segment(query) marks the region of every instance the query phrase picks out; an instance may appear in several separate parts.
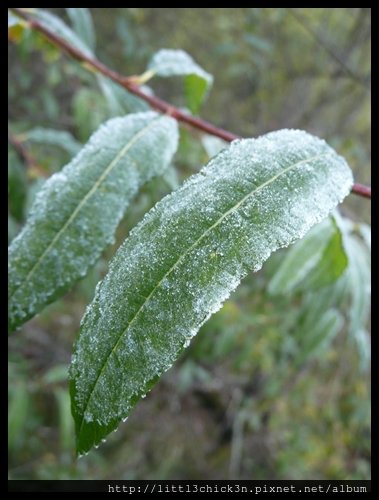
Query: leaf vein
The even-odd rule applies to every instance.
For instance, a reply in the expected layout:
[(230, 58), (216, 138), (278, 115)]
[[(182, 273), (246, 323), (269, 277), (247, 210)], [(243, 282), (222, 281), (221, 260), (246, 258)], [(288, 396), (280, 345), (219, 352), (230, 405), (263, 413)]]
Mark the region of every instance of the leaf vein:
[(100, 186), (106, 178), (112, 171), (116, 164), (120, 161), (139, 139), (145, 135), (152, 125), (157, 123), (161, 117), (158, 117), (140, 130), (119, 152), (116, 156), (105, 169), (96, 181), (93, 186), (80, 201), (75, 209), (59, 231), (56, 234), (50, 243), (39, 257), (34, 265), (29, 272), (24, 281), (13, 293), (10, 297), (9, 302), (15, 295), (19, 291), (35, 272), (38, 268), (44, 258), (51, 250), (73, 221), (89, 199), (100, 187)]
[(117, 349), (124, 335), (139, 315), (142, 310), (165, 278), (170, 275), (183, 259), (189, 253), (216, 227), (230, 214), (234, 212), (249, 198), (267, 186), (271, 184), (277, 179), (284, 174), (304, 163), (307, 163), (330, 153), (322, 153), (295, 163), (288, 166), (244, 196), (241, 200), (230, 208), (209, 227), (177, 260), (163, 276), (143, 302), (125, 328), (120, 334), (113, 347), (107, 356), (91, 389), (83, 410), (81, 419), (80, 428), (78, 435), (80, 435), (84, 421), (84, 417), (94, 393), (99, 380), (103, 373), (111, 356)]

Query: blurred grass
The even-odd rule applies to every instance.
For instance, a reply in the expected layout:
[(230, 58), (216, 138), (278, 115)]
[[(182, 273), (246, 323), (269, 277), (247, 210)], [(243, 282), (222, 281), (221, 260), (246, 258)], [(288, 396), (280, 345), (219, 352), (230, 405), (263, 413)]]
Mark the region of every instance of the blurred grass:
[[(9, 479), (275, 479), (370, 479), (370, 395), (369, 371), (360, 369), (359, 353), (349, 339), (345, 327), (326, 350), (304, 362), (299, 371), (291, 364), (296, 349), (294, 323), (300, 299), (272, 298), (267, 295), (267, 280), (281, 255), (274, 256), (260, 272), (249, 277), (219, 312), (203, 327), (186, 352), (104, 445), (78, 461), (73, 457), (73, 425), (70, 413), (66, 373), (82, 315), (117, 246), (150, 207), (171, 189), (166, 179), (155, 179), (141, 191), (117, 233), (117, 240), (85, 279), (70, 292), (9, 338)], [(206, 9), (115, 8), (90, 10), (95, 22), (98, 58), (125, 75), (142, 73), (150, 56), (161, 47), (186, 49), (194, 59), (215, 77), (214, 86), (201, 111), (202, 117), (243, 136), (255, 136), (274, 129), (288, 127), (302, 128), (323, 137), (346, 158), (359, 182), (370, 183), (370, 8), (316, 9)], [(82, 143), (110, 112), (93, 76), (34, 33), (25, 31), (17, 43), (9, 44), (9, 116), (11, 132), (19, 134), (38, 126), (70, 131)], [(9, 148), (10, 179), (16, 179), (9, 192), (10, 238), (20, 229), (36, 185), (43, 181), (28, 169), (25, 173), (13, 149)], [(208, 160), (198, 133), (183, 129), (175, 166), (181, 182)], [(65, 152), (52, 146), (29, 143), (27, 147), (34, 160), (50, 174), (60, 169), (71, 157)], [(181, 81), (159, 80), (150, 82), (157, 94), (179, 106), (184, 105)], [(370, 222), (370, 202), (350, 195), (341, 210), (355, 220)], [(68, 20), (64, 9), (50, 9), (55, 13)]]

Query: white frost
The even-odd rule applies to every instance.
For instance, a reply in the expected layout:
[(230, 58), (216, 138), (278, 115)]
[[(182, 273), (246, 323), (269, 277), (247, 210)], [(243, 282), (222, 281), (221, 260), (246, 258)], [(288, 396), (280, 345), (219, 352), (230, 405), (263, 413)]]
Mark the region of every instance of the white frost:
[(177, 190), (160, 201), (132, 231), (111, 262), (108, 274), (97, 289), (94, 301), (88, 308), (82, 324), (71, 373), (76, 389), (76, 404), (79, 410), (102, 426), (115, 419), (121, 420), (129, 414), (135, 403), (135, 397), (142, 397), (155, 379), (170, 367), (210, 315), (217, 311), (247, 273), (259, 269), (273, 251), (289, 245), (301, 237), (315, 224), (325, 218), (351, 189), (352, 175), (344, 159), (338, 156), (325, 142), (302, 131), (282, 130), (259, 138), (234, 141), (229, 148), (216, 155), (200, 173), (192, 177)]

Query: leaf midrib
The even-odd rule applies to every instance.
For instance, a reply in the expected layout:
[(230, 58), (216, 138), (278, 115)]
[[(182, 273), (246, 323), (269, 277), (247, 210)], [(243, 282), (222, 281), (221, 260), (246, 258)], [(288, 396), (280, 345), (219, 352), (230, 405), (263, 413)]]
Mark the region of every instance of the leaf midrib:
[(48, 252), (53, 248), (55, 244), (61, 237), (65, 231), (70, 225), (91, 196), (95, 193), (105, 179), (112, 171), (115, 166), (126, 154), (140, 138), (144, 136), (147, 131), (163, 117), (159, 116), (140, 130), (120, 151), (116, 156), (109, 164), (96, 181), (92, 187), (80, 201), (75, 209), (59, 231), (54, 237), (51, 242), (42, 253), (39, 257), (36, 262), (27, 275), (25, 279), (9, 298), (10, 302), (18, 291), (19, 292), (35, 272)]
[(208, 234), (216, 227), (231, 213), (235, 211), (250, 197), (272, 183), (281, 176), (286, 173), (304, 163), (310, 162), (321, 157), (329, 154), (327, 151), (326, 153), (322, 153), (300, 161), (287, 167), (244, 196), (241, 200), (229, 209), (206, 230), (177, 260), (162, 277), (139, 307), (133, 317), (119, 336), (113, 348), (107, 356), (93, 385), (83, 411), (78, 435), (79, 437), (82, 430), (84, 421), (84, 416), (94, 393), (99, 380), (101, 377), (109, 360), (109, 359), (117, 348), (124, 335), (139, 315), (142, 310), (149, 301), (152, 296), (159, 287), (163, 280), (170, 275), (172, 271), (176, 268), (186, 255), (192, 251), (204, 238)]

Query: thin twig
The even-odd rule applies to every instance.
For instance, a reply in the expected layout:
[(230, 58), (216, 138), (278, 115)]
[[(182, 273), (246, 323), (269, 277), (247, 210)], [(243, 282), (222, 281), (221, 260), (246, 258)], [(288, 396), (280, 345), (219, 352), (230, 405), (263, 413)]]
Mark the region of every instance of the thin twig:
[[(185, 113), (176, 107), (165, 101), (155, 96), (150, 95), (141, 90), (139, 86), (133, 83), (136, 79), (132, 77), (128, 78), (116, 72), (105, 65), (97, 59), (89, 56), (52, 32), (37, 20), (32, 18), (20, 8), (10, 8), (15, 14), (27, 21), (29, 27), (43, 34), (52, 43), (86, 66), (97, 71), (120, 85), (133, 94), (145, 101), (153, 108), (171, 116), (180, 122), (185, 123), (196, 129), (230, 142), (241, 137), (226, 130), (220, 128), (200, 118)], [(358, 184), (353, 184), (352, 193), (371, 199), (371, 188)]]
[(371, 199), (371, 187), (363, 185), (359, 183), (355, 183), (353, 187), (353, 192), (363, 197)]

